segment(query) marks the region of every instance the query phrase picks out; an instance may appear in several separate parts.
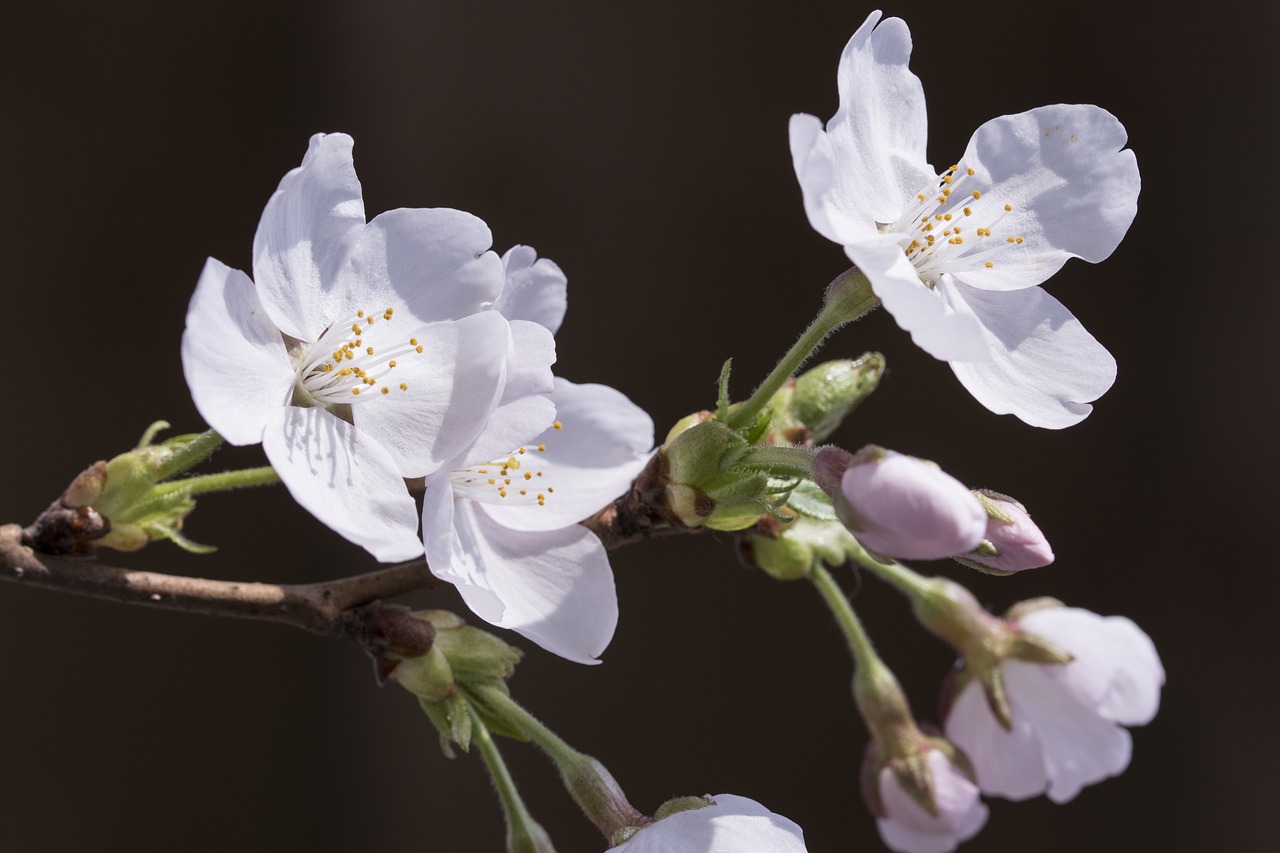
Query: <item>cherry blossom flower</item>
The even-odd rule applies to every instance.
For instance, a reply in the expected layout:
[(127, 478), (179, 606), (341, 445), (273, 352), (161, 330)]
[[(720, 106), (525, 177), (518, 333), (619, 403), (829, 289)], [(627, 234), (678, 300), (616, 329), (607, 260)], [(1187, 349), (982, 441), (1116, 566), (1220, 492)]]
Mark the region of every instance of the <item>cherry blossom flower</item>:
[(713, 796), (713, 805), (672, 814), (642, 829), (625, 842), (610, 849), (609, 853), (751, 853), (807, 853), (801, 828), (789, 819), (773, 813), (757, 802), (748, 798), (726, 794)]
[(533, 366), (549, 366), (555, 355), (551, 337), (564, 313), (564, 277), (559, 268), (522, 246), (506, 254), (507, 286), (493, 307), (512, 316), (513, 361), (527, 367), (511, 370), (504, 396), (478, 440), (427, 481), (422, 525), (426, 556), (433, 574), (456, 585), (468, 606), (485, 621), (517, 632), (550, 651), (577, 662), (594, 663), (612, 638), (618, 614), (613, 576), (606, 551), (596, 535), (578, 524), (624, 492), (647, 462), (653, 448), (653, 424), (649, 416), (618, 391), (602, 385), (576, 384), (557, 378), (552, 386), (544, 384), (544, 374)]
[(402, 479), (430, 475), (474, 441), (502, 394), (513, 340), (502, 314), (483, 310), (499, 294), (504, 276), (486, 224), (469, 214), (449, 209), (398, 209), (366, 222), (348, 135), (314, 135), (301, 166), (289, 172), (265, 207), (253, 244), (253, 279), (211, 258), (207, 261), (189, 306), (182, 346), (184, 371), (197, 408), (210, 425), (235, 446), (262, 443), (267, 457), (294, 498), (327, 525), (386, 562), (419, 556), (416, 507)]
[(978, 786), (939, 749), (931, 749), (923, 758), (932, 780), (931, 791), (937, 814), (930, 814), (906, 791), (890, 766), (884, 766), (877, 775), (879, 800), (878, 805), (877, 827), (885, 844), (893, 850), (905, 853), (948, 853), (973, 836), (985, 825), (989, 811), (981, 801)]
[(1131, 738), (1124, 726), (1146, 725), (1156, 714), (1165, 674), (1151, 639), (1130, 620), (1119, 616), (1105, 617), (1082, 609), (1052, 605), (1010, 620), (1016, 631), (1047, 641), (1073, 657), (1067, 664), (1040, 663), (1008, 657), (998, 664), (1012, 726), (1001, 727), (977, 677), (962, 687), (947, 713), (946, 735), (967, 753), (974, 767), (978, 784), (984, 793), (1020, 800), (1044, 793), (1059, 804), (1075, 797), (1084, 786), (1118, 774), (1126, 768), (1131, 756)]
[(838, 515), (864, 548), (884, 557), (907, 559), (936, 559), (972, 551), (984, 537), (987, 527), (987, 512), (965, 486), (930, 462), (870, 445), (852, 456), (836, 448), (824, 448), (815, 459), (816, 481), (831, 495)]
[(920, 348), (949, 363), (960, 381), (988, 410), (1013, 414), (1032, 425), (1059, 429), (1081, 421), (1115, 379), (1115, 360), (1062, 304), (1038, 287), (1073, 256), (1099, 263), (1116, 248), (1135, 216), (1140, 177), (1122, 125), (1106, 111), (1092, 105), (1054, 105), (993, 119), (976, 130), (962, 158), (938, 173), (925, 159), (927, 123), (922, 85), (908, 69), (912, 41), (905, 22), (872, 13), (845, 47), (838, 70), (840, 108), (825, 127), (814, 115), (793, 115), (790, 127), (791, 150), (809, 221), (818, 232), (843, 246), (889, 312)]

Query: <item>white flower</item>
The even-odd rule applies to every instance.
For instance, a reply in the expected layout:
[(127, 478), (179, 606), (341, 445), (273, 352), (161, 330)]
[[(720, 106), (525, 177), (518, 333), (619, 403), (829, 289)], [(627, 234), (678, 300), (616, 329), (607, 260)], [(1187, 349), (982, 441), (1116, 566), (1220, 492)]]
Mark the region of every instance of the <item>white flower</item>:
[(1092, 105), (1054, 105), (991, 120), (976, 130), (962, 158), (939, 174), (925, 161), (927, 122), (921, 82), (907, 69), (912, 45), (906, 23), (893, 17), (876, 26), (881, 13), (874, 11), (852, 37), (841, 58), (838, 75), (840, 108), (825, 128), (813, 115), (793, 115), (790, 128), (791, 150), (808, 217), (815, 230), (842, 246), (895, 319), (927, 353), (949, 362), (960, 381), (985, 406), (996, 413), (1012, 413), (1032, 425), (1059, 429), (1082, 420), (1115, 379), (1115, 360), (1059, 302), (1038, 287), (1073, 256), (1098, 263), (1113, 252), (1135, 215), (1140, 177), (1122, 125), (1108, 112)]
[(199, 412), (232, 445), (262, 443), (268, 458), (294, 498), (323, 522), (386, 562), (419, 556), (416, 508), (402, 478), (430, 475), (474, 441), (502, 393), (512, 336), (501, 314), (483, 310), (501, 291), (503, 272), (485, 223), (467, 213), (444, 209), (391, 210), (366, 223), (360, 186), (352, 165), (350, 136), (314, 135), (301, 166), (287, 173), (262, 214), (253, 245), (253, 278), (209, 258), (190, 303), (182, 345), (184, 371)]
[[(974, 550), (987, 531), (987, 512), (964, 485), (931, 463), (893, 451), (869, 446), (852, 457), (835, 448), (823, 449), (815, 461), (815, 470), (821, 472), (819, 481), (833, 498), (837, 513), (864, 548), (882, 556), (904, 559), (938, 559)], [(842, 465), (847, 465), (835, 480), (834, 476)], [(830, 487), (837, 483), (838, 487), (833, 495)]]
[(1132, 740), (1124, 727), (1149, 723), (1157, 711), (1165, 673), (1150, 638), (1126, 617), (1104, 617), (1079, 608), (1054, 607), (1035, 611), (1014, 621), (1022, 632), (1040, 637), (1068, 652), (1075, 658), (1068, 664), (1042, 664), (1007, 658), (1000, 666), (1012, 720), (1012, 730), (1003, 729), (992, 712), (978, 679), (974, 679), (959, 692), (946, 719), (946, 735), (966, 752), (973, 763), (979, 788), (985, 793), (1018, 800), (1044, 793), (1059, 804), (1073, 798), (1084, 786), (1118, 774), (1129, 765)]
[[(614, 633), (618, 610), (612, 571), (603, 545), (592, 532), (578, 524), (624, 492), (652, 455), (653, 425), (649, 416), (616, 390), (600, 385), (579, 385), (557, 378), (553, 388), (544, 385), (541, 373), (527, 368), (513, 371), (502, 401), (479, 439), (428, 481), (423, 508), (423, 537), (428, 564), (435, 575), (456, 585), (468, 606), (487, 622), (516, 631), (544, 648), (575, 662), (595, 663)], [(519, 247), (506, 254), (508, 285), (494, 307), (511, 314), (516, 362), (535, 366), (555, 359), (550, 337), (564, 314), (564, 276), (552, 262), (535, 259), (531, 249)]]
[(892, 769), (887, 765), (878, 772), (879, 807), (883, 815), (877, 818), (877, 827), (886, 846), (903, 853), (948, 853), (973, 836), (984, 826), (988, 816), (988, 808), (981, 802), (979, 788), (938, 749), (931, 749), (924, 758), (932, 778), (932, 792), (937, 811), (937, 816), (928, 813), (905, 791)]
[(773, 813), (752, 799), (722, 793), (713, 797), (715, 804), (670, 815), (643, 829), (627, 841), (610, 849), (609, 853), (807, 853), (801, 828), (789, 819)]

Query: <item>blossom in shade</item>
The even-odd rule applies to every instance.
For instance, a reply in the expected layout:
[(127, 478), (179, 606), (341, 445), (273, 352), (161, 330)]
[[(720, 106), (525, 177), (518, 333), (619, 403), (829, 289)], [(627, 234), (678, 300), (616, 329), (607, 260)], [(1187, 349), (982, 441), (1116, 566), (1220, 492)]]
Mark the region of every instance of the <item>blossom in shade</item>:
[(713, 796), (714, 804), (670, 815), (642, 829), (625, 842), (610, 849), (609, 853), (749, 853), (803, 853), (807, 852), (801, 828), (789, 819), (773, 813), (757, 802), (748, 798), (726, 794)]
[(182, 347), (184, 371), (197, 408), (209, 424), (233, 445), (262, 443), (268, 459), (294, 498), (327, 525), (384, 561), (406, 560), (420, 554), (416, 507), (402, 479), (430, 475), (474, 441), (499, 401), (508, 367), (512, 333), (500, 313), (483, 310), (502, 289), (502, 267), (484, 222), (469, 214), (449, 209), (403, 209), (386, 212), (367, 223), (351, 155), (352, 139), (344, 134), (314, 135), (301, 165), (287, 174), (265, 207), (253, 244), (253, 278), (209, 258), (188, 309)]
[(485, 621), (516, 631), (550, 651), (577, 662), (594, 663), (613, 636), (618, 612), (612, 571), (602, 542), (580, 523), (626, 491), (653, 453), (653, 424), (648, 415), (618, 391), (602, 385), (572, 383), (543, 372), (555, 358), (552, 335), (564, 314), (564, 275), (549, 260), (537, 260), (530, 249), (519, 247), (506, 254), (507, 286), (493, 307), (512, 315), (513, 365), (504, 395), (479, 438), (426, 483), (422, 520), (426, 556), (433, 574), (457, 586), (466, 604)]
[(990, 411), (1013, 414), (1032, 425), (1059, 429), (1082, 420), (1115, 379), (1115, 360), (1062, 304), (1038, 287), (1073, 256), (1095, 263), (1111, 255), (1134, 218), (1141, 179), (1123, 127), (1112, 114), (1092, 105), (1053, 105), (990, 120), (975, 132), (961, 159), (938, 172), (925, 160), (927, 122), (922, 84), (908, 68), (912, 44), (905, 22), (871, 13), (843, 50), (838, 72), (840, 108), (825, 126), (813, 115), (793, 115), (790, 127), (791, 153), (809, 221), (818, 232), (842, 245), (888, 311), (919, 347), (949, 364), (963, 385)]
[(981, 802), (979, 789), (965, 769), (956, 765), (939, 749), (931, 749), (923, 757), (931, 779), (931, 794), (936, 813), (927, 812), (906, 790), (890, 766), (881, 767), (876, 777), (878, 788), (877, 827), (886, 846), (902, 853), (948, 853), (973, 836), (984, 826), (988, 816), (988, 808)]
[(954, 557), (957, 561), (983, 572), (1000, 575), (1005, 575), (1029, 569), (1047, 566), (1053, 562), (1054, 554), (1048, 540), (1020, 503), (1006, 496), (990, 491), (974, 491), (975, 495), (982, 503), (988, 514), (986, 536), (972, 552)]
[(963, 484), (927, 461), (870, 445), (852, 456), (836, 448), (824, 448), (815, 459), (815, 478), (832, 498), (839, 516), (864, 548), (880, 556), (905, 559), (937, 559), (974, 550), (987, 530), (987, 515), (982, 505)]
[(1045, 793), (1057, 803), (1073, 799), (1083, 787), (1124, 771), (1131, 757), (1131, 738), (1125, 726), (1146, 725), (1156, 714), (1165, 673), (1151, 639), (1130, 620), (1121, 616), (1104, 617), (1080, 608), (1048, 606), (1009, 618), (1014, 631), (1051, 644), (1072, 656), (1069, 663), (1040, 663), (1008, 656), (997, 665), (1009, 714), (1009, 727), (1002, 726), (991, 706), (979, 678), (965, 679), (974, 673), (961, 671), (962, 686), (949, 707), (945, 725), (947, 736), (967, 753), (973, 764), (978, 785), (984, 793), (1019, 800)]

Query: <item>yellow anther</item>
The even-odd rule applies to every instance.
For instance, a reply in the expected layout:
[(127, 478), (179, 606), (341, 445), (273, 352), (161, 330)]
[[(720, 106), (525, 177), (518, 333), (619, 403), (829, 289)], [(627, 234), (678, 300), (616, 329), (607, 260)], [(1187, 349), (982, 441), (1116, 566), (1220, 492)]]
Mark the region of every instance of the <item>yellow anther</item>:
[(1012, 205), (1008, 203), (1007, 202), (1004, 206), (1004, 210), (1009, 213), (1012, 209)]
[(362, 309), (357, 311), (357, 316), (361, 318), (365, 317), (365, 313)]
[(499, 495), (504, 498), (507, 496), (507, 492), (503, 489), (499, 488)]
[(975, 189), (972, 193), (972, 197), (976, 200), (981, 198), (981, 192)]
[(511, 481), (509, 478), (505, 478), (504, 481), (504, 485), (510, 485)]
[(1008, 237), (1007, 239), (1007, 243), (1012, 244), (1016, 242), (1016, 239), (1013, 237)]
[(406, 383), (400, 383), (399, 388), (403, 391), (407, 391), (408, 387)]
[(953, 172), (958, 171), (959, 166), (957, 165), (959, 164), (954, 164), (949, 167), (948, 171)]
[(965, 216), (971, 216), (972, 214), (972, 209), (969, 207), (965, 207), (963, 210)]
[(942, 233), (944, 237), (950, 236), (953, 233), (951, 229), (945, 229)]
[(1017, 237), (1016, 239), (1016, 243), (1019, 244), (1023, 243), (1023, 238), (1021, 237)]
[(418, 345), (415, 349), (416, 353), (421, 353), (424, 351), (424, 347), (422, 345)]
[(527, 490), (522, 489), (520, 491), (519, 489), (519, 494), (523, 496), (527, 494)]
[(385, 395), (389, 393), (389, 388), (385, 386), (384, 385), (381, 389), (381, 394)]
[(555, 430), (560, 430), (563, 426), (562, 422), (557, 420), (552, 425)]
[(390, 369), (395, 367), (397, 362), (395, 360), (391, 360), (388, 365), (389, 370)]
[(543, 472), (542, 471), (538, 471), (537, 474), (538, 477), (542, 477), (543, 476)]
[(970, 167), (971, 168), (967, 168), (967, 175), (969, 176), (973, 176), (975, 175), (975, 171), (974, 169)]
[(345, 376), (352, 375), (354, 371), (350, 368), (344, 368), (339, 371), (339, 376)]
[(513, 456), (511, 456), (506, 460), (505, 467), (513, 470), (519, 468), (521, 464), (520, 461)]
[(412, 336), (409, 340), (409, 344), (413, 346), (415, 346), (419, 343), (417, 338)]
[(917, 197), (919, 201), (923, 201), (927, 198), (926, 197), (923, 193), (919, 193), (918, 192)]
[(366, 348), (366, 353), (369, 355), (374, 355), (374, 348), (371, 346)]
[(357, 324), (353, 324), (351, 328), (353, 333), (357, 335), (361, 335), (362, 331), (361, 327)]
[(491, 478), (487, 480), (490, 485), (495, 485), (496, 483), (496, 479)]
[(545, 452), (546, 448), (546, 444), (539, 444), (537, 448), (540, 451)]
[(959, 236), (956, 236), (949, 239), (948, 244), (959, 245), (963, 243), (963, 238)]
[(985, 267), (989, 269), (994, 267), (993, 262), (989, 261), (987, 261), (983, 263), (985, 263)]
[(531, 480), (533, 476), (533, 472), (525, 472), (523, 476), (525, 480)]
[(943, 178), (944, 184), (951, 184), (953, 181), (952, 175), (948, 174)]
[(519, 448), (517, 452), (522, 455), (526, 453), (526, 448), (522, 447), (520, 448)]
[(359, 395), (361, 389), (358, 387), (354, 387), (356, 388), (352, 388), (352, 394), (355, 395)]
[(548, 487), (547, 490), (548, 493), (552, 493), (554, 492), (554, 488)]

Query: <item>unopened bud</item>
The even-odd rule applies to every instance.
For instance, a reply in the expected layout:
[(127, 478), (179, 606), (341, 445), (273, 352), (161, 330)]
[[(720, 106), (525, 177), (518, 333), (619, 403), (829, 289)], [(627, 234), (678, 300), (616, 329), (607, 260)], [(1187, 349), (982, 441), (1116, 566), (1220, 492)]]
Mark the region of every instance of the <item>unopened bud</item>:
[(850, 413), (876, 388), (884, 370), (884, 358), (878, 353), (868, 353), (855, 360), (837, 360), (818, 365), (788, 383), (774, 395), (769, 405), (773, 415), (769, 430), (774, 444), (808, 445), (820, 443), (833, 433)]
[(1006, 575), (1025, 570), (1050, 565), (1054, 559), (1054, 554), (1045, 536), (1020, 503), (1004, 495), (987, 490), (976, 490), (972, 493), (983, 505), (988, 517), (985, 537), (973, 551), (954, 557), (958, 562), (982, 572), (999, 575)]
[(877, 820), (877, 827), (885, 844), (892, 850), (908, 853), (925, 850), (950, 850), (977, 833), (986, 822), (988, 810), (981, 801), (972, 766), (961, 751), (945, 739), (922, 737), (917, 742), (916, 749), (904, 755), (888, 756), (873, 748), (868, 750), (861, 775), (864, 798)]
[(976, 548), (986, 532), (987, 514), (980, 502), (961, 483), (931, 463), (869, 444), (853, 456), (837, 448), (822, 448), (814, 462), (814, 479), (832, 498), (837, 514), (866, 550), (885, 557), (909, 559), (937, 559), (971, 551)]

